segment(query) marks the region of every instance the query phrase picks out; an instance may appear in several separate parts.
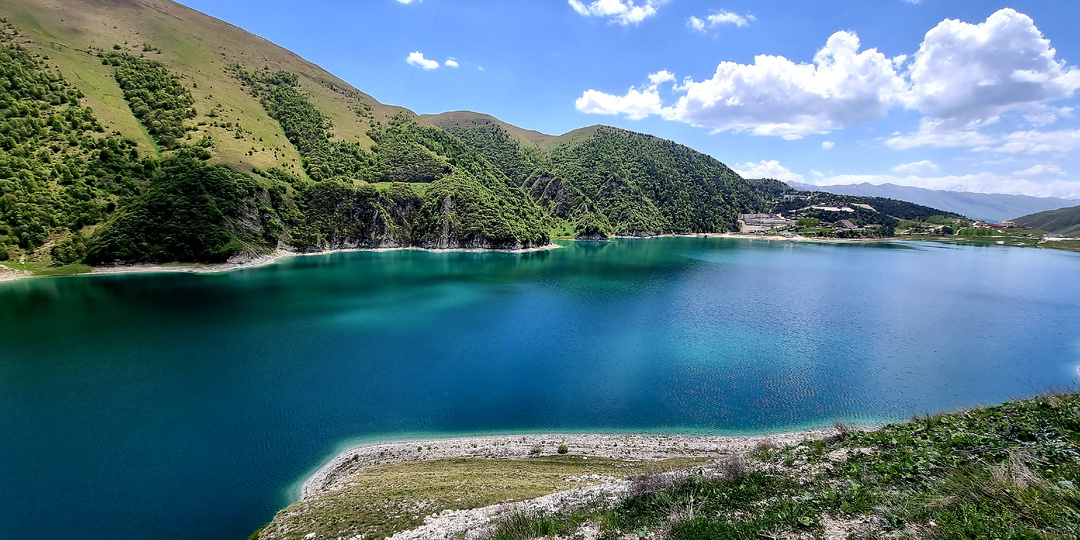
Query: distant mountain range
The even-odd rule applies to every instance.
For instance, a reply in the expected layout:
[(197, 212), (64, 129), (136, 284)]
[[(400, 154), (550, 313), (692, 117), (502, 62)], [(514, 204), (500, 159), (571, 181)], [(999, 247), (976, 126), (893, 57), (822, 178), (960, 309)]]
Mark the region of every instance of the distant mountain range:
[(996, 222), (1045, 211), (1077, 205), (1080, 201), (1058, 198), (1043, 198), (1019, 195), (993, 194), (935, 190), (891, 184), (876, 185), (868, 183), (845, 185), (820, 186), (795, 182), (787, 182), (798, 190), (821, 191), (837, 194), (882, 197), (896, 199), (950, 211), (975, 219)]

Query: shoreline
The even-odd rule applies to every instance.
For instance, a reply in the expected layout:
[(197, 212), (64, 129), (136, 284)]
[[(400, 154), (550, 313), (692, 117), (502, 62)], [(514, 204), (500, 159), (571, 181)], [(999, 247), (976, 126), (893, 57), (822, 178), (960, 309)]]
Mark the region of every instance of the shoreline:
[[(553, 243), (542, 246), (514, 250), (500, 249), (469, 248), (451, 249), (438, 249), (409, 246), (401, 247), (366, 248), (355, 248), (337, 249), (313, 252), (298, 252), (279, 249), (272, 253), (258, 256), (242, 262), (208, 263), (145, 263), (93, 266), (90, 272), (70, 274), (72, 276), (115, 275), (123, 274), (168, 273), (212, 274), (257, 268), (270, 265), (282, 259), (297, 257), (327, 255), (339, 253), (367, 252), (416, 251), (436, 253), (502, 253), (519, 254), (559, 249), (564, 246)], [(0, 282), (13, 281), (28, 279), (70, 276), (60, 276), (36, 275), (32, 273), (0, 265)]]
[(371, 466), (414, 461), (426, 461), (449, 458), (520, 459), (535, 456), (535, 446), (540, 445), (542, 455), (557, 455), (559, 445), (567, 445), (567, 455), (635, 461), (654, 461), (678, 457), (716, 458), (750, 452), (761, 444), (787, 446), (809, 440), (823, 439), (836, 433), (831, 427), (759, 435), (736, 436), (726, 435), (621, 434), (517, 434), (400, 441), (357, 445), (341, 451), (302, 482), (296, 495), (298, 501), (336, 489), (338, 483)]
[[(350, 248), (310, 252), (299, 252), (279, 249), (272, 253), (258, 256), (244, 262), (204, 263), (144, 263), (109, 265), (92, 267), (91, 271), (60, 276), (38, 275), (27, 271), (14, 269), (0, 264), (0, 283), (39, 278), (102, 275), (157, 273), (180, 273), (203, 274), (222, 273), (268, 266), (284, 258), (326, 255), (339, 253), (366, 252), (417, 251), (435, 253), (500, 253), (519, 254), (559, 249), (564, 246), (552, 242), (544, 246), (512, 250), (479, 248), (442, 249), (416, 247)], [(801, 236), (759, 235), (748, 233), (714, 233), (665, 234), (650, 236), (613, 236), (609, 239), (694, 238), (710, 238), (836, 244), (865, 244), (907, 242), (933, 242), (954, 243), (948, 239), (938, 239), (903, 237), (861, 238), (850, 239), (805, 237)], [(559, 241), (579, 242), (572, 238), (560, 238)]]

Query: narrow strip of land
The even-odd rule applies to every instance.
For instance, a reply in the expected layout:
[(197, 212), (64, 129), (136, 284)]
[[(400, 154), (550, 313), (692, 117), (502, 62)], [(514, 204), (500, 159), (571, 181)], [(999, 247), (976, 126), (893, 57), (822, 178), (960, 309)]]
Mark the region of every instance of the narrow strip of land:
[(404, 441), (356, 446), (341, 452), (303, 483), (300, 495), (302, 499), (334, 489), (339, 481), (347, 478), (370, 466), (415, 461), (455, 458), (518, 459), (536, 456), (563, 453), (585, 457), (594, 457), (627, 461), (652, 461), (676, 458), (713, 458), (748, 452), (762, 444), (785, 446), (803, 441), (823, 438), (831, 434), (831, 430), (820, 429), (751, 436), (720, 436), (597, 434), (535, 434)]

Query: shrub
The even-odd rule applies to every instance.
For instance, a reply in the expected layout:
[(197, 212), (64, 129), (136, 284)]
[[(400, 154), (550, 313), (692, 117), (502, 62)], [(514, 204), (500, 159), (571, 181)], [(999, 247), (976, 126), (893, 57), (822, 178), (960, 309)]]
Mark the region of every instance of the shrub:
[(568, 446), (564, 444), (560, 445), (559, 445), (557, 450), (558, 454), (567, 454), (568, 452)]
[(9, 252), (7, 248), (7, 246), (0, 244), (0, 261), (5, 261), (9, 259)]
[(668, 473), (662, 466), (656, 465), (651, 465), (647, 471), (637, 476), (631, 478), (631, 485), (629, 489), (628, 495), (631, 499), (661, 492), (674, 486), (675, 482), (674, 476)]
[(531, 448), (529, 454), (537, 457), (542, 454), (543, 446), (540, 444), (534, 444)]
[(720, 470), (724, 478), (728, 480), (739, 480), (746, 476), (749, 472), (749, 467), (744, 458), (738, 454), (733, 454), (724, 459), (720, 464)]

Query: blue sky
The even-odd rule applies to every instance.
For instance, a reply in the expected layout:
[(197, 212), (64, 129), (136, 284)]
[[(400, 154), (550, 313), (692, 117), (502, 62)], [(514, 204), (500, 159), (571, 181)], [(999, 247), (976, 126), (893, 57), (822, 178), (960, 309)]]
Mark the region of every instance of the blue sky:
[(1080, 109), (1080, 39), (1075, 31), (1080, 2), (1054, 0), (1003, 2), (988, 0), (811, 0), (780, 2), (732, 0), (363, 0), (181, 0), (184, 4), (234, 24), (287, 47), (382, 101), (425, 113), (464, 109), (488, 113), (519, 126), (556, 134), (599, 122), (665, 137), (710, 154), (750, 177), (766, 176), (819, 184), (886, 182), (930, 188), (1080, 198)]

